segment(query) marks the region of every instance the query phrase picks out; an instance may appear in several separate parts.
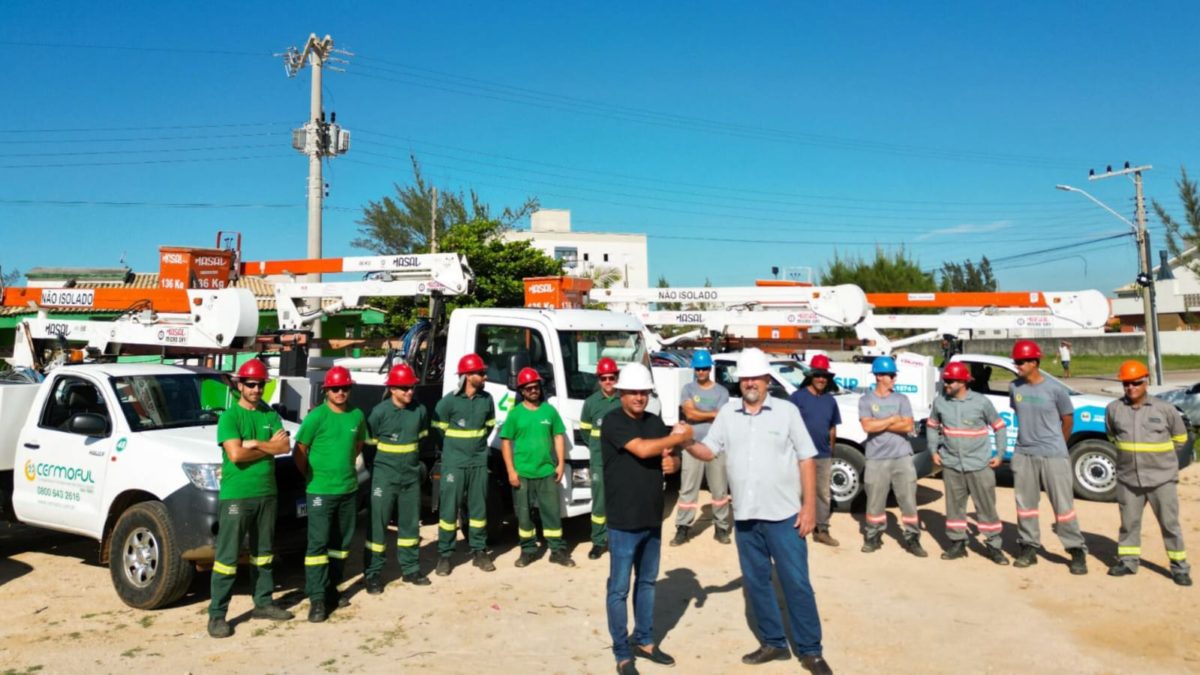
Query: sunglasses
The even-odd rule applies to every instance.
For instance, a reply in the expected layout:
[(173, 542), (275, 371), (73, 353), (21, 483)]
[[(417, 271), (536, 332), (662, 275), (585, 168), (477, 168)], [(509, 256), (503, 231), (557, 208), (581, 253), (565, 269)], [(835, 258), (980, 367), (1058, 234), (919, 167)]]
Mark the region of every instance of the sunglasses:
[(528, 384), (520, 388), (524, 391), (537, 390), (541, 388), (541, 384)]
[(337, 386), (333, 387), (328, 387), (327, 391), (335, 393), (346, 393), (350, 391), (351, 387), (347, 386)]
[(1147, 380), (1143, 379), (1142, 380), (1122, 382), (1122, 386), (1125, 388), (1139, 387), (1147, 384)]
[(895, 379), (896, 375), (895, 373), (878, 373), (877, 372), (876, 377), (883, 377)]
[(603, 375), (598, 377), (600, 381), (613, 381), (617, 380), (617, 376), (613, 375)]
[(392, 386), (391, 389), (396, 390), (403, 392), (409, 392), (415, 388), (411, 386)]
[(1037, 361), (1034, 359), (1020, 359), (1014, 361), (1015, 365), (1023, 365), (1029, 363), (1034, 363)]
[(261, 389), (265, 387), (265, 382), (245, 382), (245, 381), (241, 383), (245, 388), (250, 389)]

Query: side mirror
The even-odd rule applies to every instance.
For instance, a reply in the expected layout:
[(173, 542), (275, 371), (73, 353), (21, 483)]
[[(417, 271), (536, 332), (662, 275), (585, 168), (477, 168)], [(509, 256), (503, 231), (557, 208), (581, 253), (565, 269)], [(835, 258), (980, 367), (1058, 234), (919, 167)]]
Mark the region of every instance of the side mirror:
[(93, 437), (101, 437), (107, 435), (108, 431), (108, 421), (104, 416), (94, 413), (79, 413), (70, 418), (68, 425), (68, 431), (71, 433)]
[(511, 355), (509, 358), (507, 378), (507, 388), (512, 391), (517, 391), (517, 376), (522, 369), (530, 366), (530, 358), (528, 354), (524, 352), (519, 352)]

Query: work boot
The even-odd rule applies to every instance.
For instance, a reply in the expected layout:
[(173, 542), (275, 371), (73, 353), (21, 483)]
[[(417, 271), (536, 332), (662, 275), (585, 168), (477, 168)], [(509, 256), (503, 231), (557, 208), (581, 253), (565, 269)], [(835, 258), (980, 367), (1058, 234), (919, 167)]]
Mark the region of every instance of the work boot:
[(764, 644), (754, 651), (747, 654), (743, 655), (741, 659), (742, 663), (749, 665), (758, 665), (772, 661), (790, 659), (791, 655), (789, 649)]
[(670, 546), (679, 546), (685, 544), (689, 539), (689, 527), (685, 526), (681, 526), (676, 528), (676, 533), (674, 537), (669, 543)]
[(950, 547), (943, 552), (940, 557), (943, 560), (951, 560), (968, 557), (966, 542), (964, 541), (957, 541), (952, 543)]
[(880, 549), (882, 545), (881, 535), (876, 535), (872, 536), (864, 536), (864, 543), (861, 549), (862, 553), (872, 553)]
[(630, 658), (617, 664), (617, 671), (618, 675), (639, 675), (634, 659)]
[(348, 596), (343, 595), (335, 586), (327, 593), (326, 604), (333, 607), (342, 608), (348, 607), (350, 603)]
[(1072, 575), (1087, 575), (1086, 551), (1082, 548), (1072, 548), (1067, 551), (1071, 556), (1071, 560), (1069, 564), (1069, 570)]
[(312, 600), (310, 603), (310, 608), (308, 616), (308, 621), (314, 623), (320, 623), (326, 621), (327, 617), (327, 613), (325, 603), (323, 600)]
[(822, 529), (816, 531), (813, 535), (813, 542), (833, 547), (839, 546), (839, 541), (832, 537), (827, 529)]
[(919, 543), (919, 535), (912, 535), (904, 538), (904, 546), (905, 550), (916, 557), (921, 558), (929, 557), (928, 554)]
[(591, 560), (599, 560), (609, 548), (605, 545), (595, 544), (590, 550), (587, 557)]
[(426, 586), (431, 585), (431, 582), (426, 575), (418, 573), (410, 573), (402, 576), (402, 581), (407, 584), (418, 586)]
[(1132, 569), (1128, 566), (1121, 562), (1117, 562), (1108, 568), (1107, 575), (1109, 576), (1118, 577), (1130, 575), (1134, 575), (1137, 571)]
[(1173, 582), (1177, 585), (1186, 587), (1192, 585), (1192, 580), (1188, 572), (1180, 571), (1174, 571), (1171, 573)]
[(490, 572), (495, 571), (496, 568), (488, 555), (485, 551), (476, 551), (473, 555), (472, 564), (478, 568), (485, 572)]
[(527, 552), (523, 551), (514, 563), (515, 567), (522, 568), (526, 567), (537, 559), (537, 554), (532, 552)]
[(986, 555), (994, 564), (1005, 566), (1009, 565), (1009, 561), (1002, 550), (1000, 548), (989, 546), (986, 547)]
[(832, 675), (833, 671), (823, 657), (819, 655), (800, 656), (800, 664), (803, 669), (815, 675)]
[(575, 567), (576, 565), (568, 552), (564, 550), (558, 551), (551, 551), (549, 559), (551, 563), (560, 565), (566, 567)]
[(384, 584), (382, 578), (378, 575), (371, 575), (366, 577), (365, 584), (366, 592), (370, 595), (378, 595), (384, 593)]
[(273, 603), (259, 607), (255, 607), (252, 611), (251, 616), (256, 619), (267, 619), (277, 621), (286, 621), (291, 620), (294, 616), (292, 613), (281, 608)]
[(731, 541), (729, 530), (721, 527), (714, 527), (714, 539), (719, 543), (729, 545)]
[(207, 630), (211, 638), (226, 638), (232, 635), (232, 628), (227, 622), (225, 618), (211, 617), (209, 620)]
[(1020, 552), (1013, 564), (1015, 568), (1026, 568), (1037, 564), (1038, 560), (1037, 555), (1037, 547), (1032, 546), (1025, 544), (1020, 544)]
[(435, 574), (439, 576), (446, 576), (450, 575), (452, 567), (450, 556), (441, 556), (435, 568)]

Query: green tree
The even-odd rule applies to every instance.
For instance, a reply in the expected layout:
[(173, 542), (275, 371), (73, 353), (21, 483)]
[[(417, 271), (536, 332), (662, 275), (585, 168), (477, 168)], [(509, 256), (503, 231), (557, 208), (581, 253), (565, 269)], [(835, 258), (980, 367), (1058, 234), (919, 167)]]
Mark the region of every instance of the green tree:
[(946, 292), (972, 292), (985, 291), (989, 292), (997, 290), (997, 283), (994, 277), (990, 262), (984, 255), (978, 265), (969, 259), (961, 263), (947, 261), (943, 263), (939, 273), (940, 279), (939, 290)]
[(20, 282), (22, 275), (19, 270), (13, 270), (10, 272), (5, 272), (0, 268), (0, 288), (14, 286)]
[[(381, 255), (408, 253), (425, 253), (430, 251), (430, 225), (433, 208), (433, 187), (423, 177), (419, 162), (415, 156), (410, 156), (413, 170), (413, 183), (409, 185), (394, 184), (395, 194), (368, 203), (363, 209), (362, 219), (358, 220), (360, 237), (351, 242), (353, 246), (369, 250)], [(490, 206), (480, 200), (474, 189), (465, 194), (438, 188), (438, 199), (436, 224), (440, 250), (448, 250), (442, 242), (453, 226), (474, 221), (495, 221), (504, 229), (528, 215), (538, 207), (538, 199), (530, 197), (518, 208), (505, 207), (499, 217), (493, 217)]]
[(623, 280), (623, 275), (620, 269), (616, 267), (605, 265), (594, 265), (588, 272), (588, 276), (592, 280), (594, 288), (603, 289), (612, 287), (617, 283)]
[[(1178, 257), (1187, 249), (1200, 246), (1200, 192), (1195, 181), (1190, 179), (1185, 167), (1181, 167), (1181, 177), (1176, 183), (1183, 210), (1183, 223), (1170, 214), (1158, 200), (1152, 200), (1152, 208), (1165, 227), (1168, 252), (1174, 257)], [(1200, 272), (1200, 261), (1194, 260), (1190, 265), (1194, 271)]]
[(880, 247), (876, 249), (874, 258), (868, 261), (860, 256), (835, 254), (834, 259), (821, 271), (820, 285), (856, 284), (866, 292), (932, 292), (938, 289), (933, 274), (922, 270), (917, 261), (909, 257), (903, 246), (890, 254)]
[[(478, 219), (451, 226), (439, 242), (439, 250), (443, 252), (456, 252), (466, 257), (475, 274), (475, 286), (470, 294), (446, 298), (446, 307), (448, 311), (458, 307), (520, 307), (524, 305), (524, 278), (538, 276), (555, 276), (563, 274), (561, 262), (532, 247), (529, 241), (505, 241), (502, 236), (506, 228), (500, 221)], [(395, 335), (410, 326), (426, 304), (411, 298), (372, 298), (368, 303), (387, 312), (387, 335)]]

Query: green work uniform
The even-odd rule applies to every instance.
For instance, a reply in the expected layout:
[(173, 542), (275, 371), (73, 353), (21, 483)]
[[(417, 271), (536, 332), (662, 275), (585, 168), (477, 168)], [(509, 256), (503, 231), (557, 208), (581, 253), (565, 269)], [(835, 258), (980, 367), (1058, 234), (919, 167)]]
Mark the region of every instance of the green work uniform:
[(543, 402), (532, 410), (523, 403), (515, 406), (508, 414), (500, 432), (501, 438), (511, 441), (513, 448), (513, 465), (519, 477), (520, 486), (514, 489), (514, 504), (517, 517), (520, 543), (523, 552), (532, 553), (537, 549), (536, 532), (531, 511), (535, 505), (540, 512), (544, 534), (551, 550), (563, 550), (565, 546), (562, 536), (559, 492), (555, 475), (558, 460), (554, 448), (554, 438), (565, 433), (565, 426), (557, 410), (552, 406)]
[(591, 481), (592, 504), (591, 511), (591, 538), (594, 545), (607, 546), (607, 522), (604, 495), (604, 475), (602, 455), (600, 448), (601, 420), (610, 412), (620, 407), (620, 399), (615, 390), (611, 397), (605, 396), (602, 390), (597, 390), (584, 401), (580, 418), (580, 427), (587, 439), (590, 457), (589, 474)]
[(469, 547), (474, 552), (485, 551), (487, 535), (487, 483), (489, 450), (488, 437), (496, 423), (493, 397), (482, 389), (472, 397), (466, 396), (465, 389), (448, 394), (440, 400), (435, 409), (432, 426), (441, 438), (441, 472), (439, 502), (439, 554), (444, 557), (452, 554), (455, 543), (459, 510), (465, 494), (467, 503)]
[(419, 555), (420, 477), (419, 442), (428, 435), (429, 421), (425, 407), (415, 401), (402, 409), (389, 398), (376, 405), (367, 418), (371, 441), (377, 449), (372, 476), (370, 507), (370, 534), (366, 542), (367, 554), (366, 577), (379, 575), (384, 568), (387, 526), (394, 516), (397, 528), (397, 556), (403, 575), (419, 574)]
[(358, 449), (366, 437), (366, 424), (362, 410), (351, 409), (343, 413), (334, 412), (326, 403), (307, 414), (297, 434), (296, 442), (308, 446), (308, 464), (306, 504), (308, 524), (305, 562), (307, 595), (313, 600), (323, 600), (329, 595), (335, 595), (341, 581), (355, 527), (357, 478), (356, 463)]
[[(277, 507), (277, 493), (274, 456), (266, 455), (236, 464), (223, 451), (219, 498), (218, 529), (211, 585), (210, 617), (225, 619), (236, 578), (237, 565), (242, 541), (249, 536), (251, 569), (250, 574), (255, 607), (271, 605), (273, 585), (273, 544)], [(221, 414), (217, 427), (218, 446), (229, 440), (254, 441), (268, 441), (282, 426), (279, 415), (262, 404), (252, 411), (236, 405)]]

